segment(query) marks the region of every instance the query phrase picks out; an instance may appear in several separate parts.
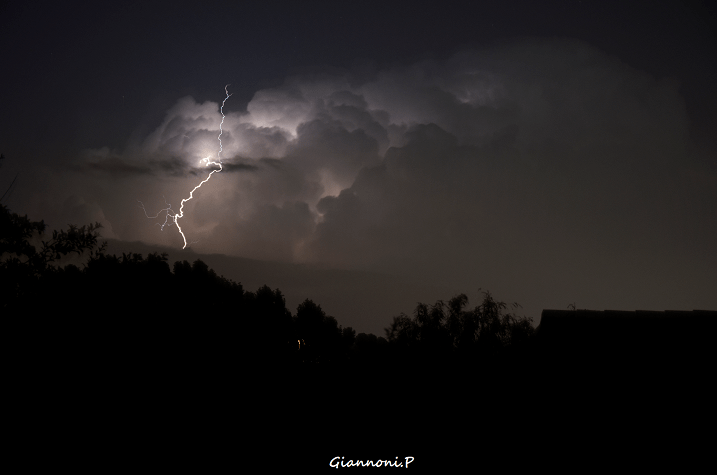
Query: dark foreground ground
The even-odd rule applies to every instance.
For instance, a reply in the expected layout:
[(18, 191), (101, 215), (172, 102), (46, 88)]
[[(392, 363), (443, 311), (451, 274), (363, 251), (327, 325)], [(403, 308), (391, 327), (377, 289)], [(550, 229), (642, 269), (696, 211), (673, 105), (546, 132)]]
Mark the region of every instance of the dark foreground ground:
[(50, 467), (95, 472), (111, 469), (159, 471), (178, 470), (209, 474), (228, 470), (251, 473), (296, 470), (336, 470), (328, 464), (336, 456), (349, 460), (398, 460), (414, 456), (409, 470), (451, 473), (467, 468), (474, 472), (518, 471), (523, 469), (580, 472), (595, 468), (635, 470), (670, 464), (681, 470), (707, 460), (713, 446), (714, 374), (713, 347), (683, 348), (645, 353), (636, 350), (597, 360), (577, 345), (548, 349), (533, 345), (480, 364), (434, 364), (388, 361), (327, 366), (265, 361), (256, 357), (250, 344), (233, 344), (198, 333), (153, 330), (142, 333), (109, 333), (105, 327), (53, 325), (38, 320), (32, 329), (4, 333), (8, 353), (5, 373), (7, 451), (29, 472)]

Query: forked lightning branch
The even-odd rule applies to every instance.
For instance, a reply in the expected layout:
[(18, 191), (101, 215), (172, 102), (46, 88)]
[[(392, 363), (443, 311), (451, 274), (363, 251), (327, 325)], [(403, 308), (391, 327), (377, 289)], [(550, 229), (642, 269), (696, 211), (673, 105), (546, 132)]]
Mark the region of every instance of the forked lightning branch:
[(162, 223), (154, 223), (160, 226), (161, 230), (166, 226), (175, 223), (184, 241), (183, 249), (187, 247), (187, 240), (178, 220), (184, 216), (183, 209), (184, 203), (192, 199), (194, 192), (210, 179), (215, 172), (222, 172), (222, 167), (221, 160), (222, 146), (221, 137), (223, 132), (222, 128), (225, 117), (223, 111), (223, 107), (227, 99), (232, 95), (227, 92), (228, 84), (225, 88), (226, 96), (222, 103), (220, 110), (222, 117), (220, 125), (220, 131), (218, 137), (219, 144), (218, 161), (211, 161), (209, 157), (203, 158), (200, 162), (205, 162), (205, 166), (214, 165), (220, 167), (211, 171), (207, 177), (191, 190), (189, 197), (182, 200), (180, 205), (179, 212), (175, 213), (170, 204), (165, 202), (167, 207), (161, 210), (154, 216), (149, 216), (142, 202), (138, 200), (148, 219), (157, 219), (163, 212), (165, 215), (165, 221)]

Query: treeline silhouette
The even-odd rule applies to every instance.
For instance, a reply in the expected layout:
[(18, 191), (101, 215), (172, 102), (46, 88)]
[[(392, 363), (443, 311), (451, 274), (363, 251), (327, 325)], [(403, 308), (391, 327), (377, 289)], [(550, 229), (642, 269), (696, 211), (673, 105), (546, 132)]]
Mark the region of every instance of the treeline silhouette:
[[(489, 292), (485, 292), (482, 304), (470, 310), (466, 309), (468, 298), (462, 295), (430, 305), (419, 303), (411, 317), (404, 314), (394, 317), (384, 337), (356, 332), (353, 328), (341, 326), (333, 316), (326, 315), (320, 305), (307, 298), (293, 313), (287, 308), (282, 291), (264, 285), (255, 291), (245, 290), (241, 284), (218, 275), (202, 261), (177, 261), (170, 267), (166, 254), (151, 253), (145, 257), (139, 254), (106, 255), (105, 245), (99, 242), (99, 223), (82, 227), (70, 226), (69, 231), (54, 231), (49, 239), (44, 235), (46, 224), (16, 215), (0, 204), (1, 247), (0, 280), (3, 314), (21, 327), (25, 319), (36, 322), (33, 332), (45, 332), (56, 341), (62, 335), (64, 348), (94, 346), (94, 351), (116, 351), (119, 342), (132, 342), (142, 354), (161, 348), (176, 352), (176, 357), (201, 349), (204, 360), (208, 352), (218, 361), (239, 356), (252, 367), (294, 367), (298, 365), (359, 370), (364, 367), (372, 370), (387, 369), (392, 363), (406, 370), (450, 365), (460, 360), (476, 362), (482, 358), (491, 358), (527, 341), (534, 331), (529, 319), (505, 312), (506, 303), (495, 301)], [(81, 268), (74, 264), (56, 265), (71, 254), (87, 257)]]
[[(105, 425), (143, 427), (147, 421), (159, 421), (163, 431), (185, 434), (189, 416), (221, 421), (232, 420), (238, 432), (253, 434), (257, 440), (271, 440), (279, 449), (332, 456), (307, 463), (327, 464), (331, 457), (349, 453), (372, 458), (421, 454), (423, 461), (453, 447), (455, 434), (463, 434), (470, 447), (503, 447), (508, 458), (517, 452), (504, 445), (527, 427), (558, 427), (568, 435), (574, 414), (583, 414), (580, 424), (597, 425), (616, 416), (623, 402), (615, 396), (613, 372), (623, 372), (618, 394), (635, 394), (633, 371), (646, 365), (624, 365), (621, 358), (608, 367), (609, 374), (592, 371), (581, 356), (581, 340), (562, 346), (536, 332), (530, 319), (516, 314), (517, 304), (508, 305), (485, 291), (479, 304), (471, 308), (465, 293), (432, 304), (418, 303), (411, 314), (394, 315), (382, 336), (358, 332), (342, 325), (308, 297), (292, 313), (281, 291), (265, 285), (253, 291), (217, 274), (200, 260), (169, 263), (166, 253), (106, 255), (98, 223), (45, 234), (46, 225), (16, 214), (0, 204), (0, 299), (7, 372), (18, 406), (29, 405), (42, 427), (71, 427), (79, 414), (103, 414)], [(653, 364), (649, 389), (641, 392), (640, 401), (675, 385)], [(694, 359), (675, 359), (673, 373), (683, 374), (683, 367), (696, 364)], [(709, 371), (705, 357), (695, 379), (707, 382)], [(640, 337), (642, 321), (638, 320), (627, 344)], [(81, 258), (82, 264), (62, 264), (72, 254)], [(391, 452), (375, 452), (377, 446), (391, 447)], [(611, 354), (613, 347), (602, 344), (602, 353)], [(711, 344), (713, 332), (699, 343)], [(672, 338), (665, 338), (659, 344), (674, 345)], [(669, 354), (681, 355), (682, 346)], [(610, 341), (610, 332), (600, 336)]]
[[(388, 417), (385, 405), (393, 401), (401, 406), (388, 412), (404, 436), (435, 415), (434, 406), (423, 404), (443, 392), (474, 391), (476, 383), (496, 396), (510, 392), (502, 375), (516, 375), (514, 369), (525, 366), (519, 357), (534, 331), (530, 320), (507, 312), (507, 305), (485, 292), (482, 304), (470, 309), (465, 294), (431, 304), (418, 303), (412, 315), (396, 315), (383, 336), (357, 332), (326, 313), (317, 302), (307, 298), (293, 311), (287, 308), (283, 292), (265, 285), (253, 291), (216, 273), (200, 260), (169, 263), (166, 253), (107, 255), (99, 236), (99, 223), (44, 235), (46, 225), (15, 214), (2, 205), (0, 216), (0, 287), (4, 330), (13, 358), (12, 371), (21, 387), (49, 388), (56, 400), (83, 390), (106, 391), (132, 398), (127, 392), (138, 390), (171, 401), (179, 395), (211, 394), (232, 408), (234, 398), (241, 399), (244, 410), (254, 411), (282, 426), (298, 417), (305, 423), (325, 425), (348, 411), (356, 418)], [(82, 264), (62, 264), (70, 255), (80, 256)], [(28, 399), (38, 398), (44, 391), (32, 391)], [(374, 437), (390, 437), (391, 432), (380, 432)], [(358, 433), (345, 436), (356, 440)]]

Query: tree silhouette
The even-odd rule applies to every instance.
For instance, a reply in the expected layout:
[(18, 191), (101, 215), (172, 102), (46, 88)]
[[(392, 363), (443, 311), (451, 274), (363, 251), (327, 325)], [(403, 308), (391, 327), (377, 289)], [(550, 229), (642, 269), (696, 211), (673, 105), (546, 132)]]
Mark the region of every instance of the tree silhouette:
[(47, 225), (42, 221), (36, 222), (12, 212), (4, 205), (0, 205), (0, 255), (2, 259), (0, 263), (0, 289), (3, 309), (18, 309), (20, 305), (30, 303), (38, 294), (41, 278), (58, 271), (57, 266), (51, 266), (63, 257), (75, 253), (80, 256), (86, 251), (90, 251), (90, 258), (100, 255), (106, 247), (106, 243), (98, 244), (100, 224), (96, 223), (79, 227), (70, 224), (68, 231), (53, 231), (50, 239), (44, 240)]
[(495, 300), (490, 293), (485, 291), (482, 303), (471, 311), (464, 310), (468, 302), (467, 295), (461, 294), (453, 297), (447, 304), (439, 299), (433, 306), (418, 302), (412, 318), (404, 314), (396, 316), (389, 327), (385, 329), (387, 338), (398, 355), (417, 364), (445, 365), (449, 356), (471, 360), (492, 358), (507, 348), (523, 344), (533, 335), (532, 319), (517, 316), (512, 313), (506, 313), (507, 306), (505, 302)]
[(350, 327), (345, 328), (341, 327), (333, 316), (327, 316), (321, 307), (308, 298), (297, 307), (297, 311), (294, 321), (297, 337), (300, 341), (300, 360), (309, 364), (318, 364), (326, 366), (333, 366), (345, 363), (350, 359), (351, 350), (357, 338), (354, 330)]
[(286, 307), (285, 298), (279, 289), (273, 290), (265, 284), (254, 293), (248, 291), (244, 296), (245, 315), (242, 319), (246, 324), (241, 326), (252, 341), (244, 343), (252, 348), (250, 358), (253, 364), (273, 366), (291, 364), (296, 357), (297, 351), (297, 343), (291, 313)]
[(326, 315), (319, 305), (318, 305), (308, 298), (298, 306), (294, 321), (297, 333), (297, 337), (303, 344), (300, 348), (300, 353), (302, 361), (308, 363), (318, 363), (321, 358), (321, 354), (325, 349), (326, 345), (322, 339), (323, 333), (322, 329)]

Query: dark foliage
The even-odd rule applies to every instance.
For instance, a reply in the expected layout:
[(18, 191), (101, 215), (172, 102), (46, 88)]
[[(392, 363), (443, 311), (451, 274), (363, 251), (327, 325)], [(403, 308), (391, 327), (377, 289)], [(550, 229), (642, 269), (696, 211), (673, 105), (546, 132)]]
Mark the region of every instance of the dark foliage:
[(465, 310), (469, 300), (465, 294), (456, 295), (448, 303), (439, 300), (433, 305), (419, 303), (415, 309), (412, 318), (404, 314), (394, 317), (392, 324), (386, 330), (386, 336), (390, 344), (403, 359), (424, 367), (432, 366), (443, 367), (457, 363), (478, 364), (504, 357), (526, 344), (534, 332), (531, 319), (517, 316), (513, 313), (505, 313), (506, 303), (494, 300), (489, 292), (484, 292), (483, 303), (471, 310)]
[[(2, 306), (5, 316), (20, 325), (35, 317), (49, 333), (64, 332), (67, 341), (94, 340), (93, 331), (99, 331), (110, 349), (120, 341), (132, 341), (148, 347), (142, 350), (152, 352), (152, 346), (204, 358), (210, 354), (214, 360), (238, 357), (251, 368), (267, 366), (289, 368), (297, 364), (330, 368), (340, 365), (354, 369), (406, 364), (433, 367), (451, 364), (458, 358), (473, 361), (482, 356), (488, 358), (530, 337), (533, 330), (529, 320), (504, 312), (507, 304), (495, 301), (487, 291), (482, 305), (466, 311), (468, 301), (466, 295), (459, 295), (447, 302), (439, 301), (432, 305), (418, 303), (412, 318), (403, 314), (395, 317), (384, 338), (355, 332), (351, 327), (343, 328), (334, 317), (326, 315), (321, 306), (308, 299), (299, 305), (294, 316), (287, 308), (282, 292), (265, 285), (253, 292), (246, 292), (241, 285), (218, 275), (201, 260), (175, 262), (171, 269), (165, 254), (152, 253), (145, 257), (139, 254), (106, 255), (105, 245), (98, 242), (100, 225), (70, 226), (69, 231), (56, 231), (46, 240), (44, 221), (35, 222), (11, 212), (0, 204), (0, 251), (3, 257), (0, 267)], [(56, 263), (71, 254), (86, 257), (81, 269), (73, 264), (61, 266)]]
[(68, 231), (53, 231), (50, 239), (45, 234), (46, 226), (43, 221), (37, 222), (30, 221), (27, 217), (11, 213), (5, 205), (0, 205), (0, 255), (3, 259), (0, 263), (0, 297), (3, 309), (10, 310), (18, 303), (32, 301), (37, 304), (41, 297), (40, 290), (45, 282), (40, 281), (60, 271), (52, 264), (66, 256), (73, 254), (80, 256), (88, 251), (91, 257), (98, 257), (104, 249), (105, 244), (98, 245), (100, 223), (79, 227), (71, 225)]
[[(281, 291), (264, 285), (254, 292), (213, 272), (203, 261), (168, 263), (166, 253), (107, 255), (98, 240), (99, 223), (44, 235), (46, 226), (0, 208), (0, 288), (4, 345), (9, 356), (7, 377), (18, 405), (29, 405), (43, 424), (63, 413), (116, 414), (115, 426), (138, 415), (153, 421), (162, 410), (166, 427), (185, 427), (187, 406), (222, 421), (230, 415), (241, 421), (239, 429), (246, 432), (265, 431), (273, 440), (302, 441), (308, 427), (324, 432), (321, 445), (313, 437), (304, 443), (310, 453), (356, 449), (367, 442), (413, 453), (436, 451), (449, 434), (475, 431), (478, 444), (511, 438), (532, 413), (537, 426), (550, 426), (569, 400), (576, 408), (591, 397), (607, 398), (613, 371), (600, 388), (578, 383), (572, 372), (532, 370), (550, 360), (537, 349), (531, 318), (520, 317), (486, 291), (480, 304), (470, 310), (465, 294), (431, 304), (418, 303), (411, 315), (395, 315), (383, 338), (342, 327), (316, 303), (306, 298), (291, 315)], [(582, 341), (560, 347), (558, 358), (585, 372), (578, 356)], [(57, 265), (63, 257), (75, 254), (86, 259), (81, 265)], [(525, 402), (530, 393), (542, 412), (532, 411)], [(374, 424), (369, 441), (362, 435), (366, 424)], [(707, 382), (709, 371), (695, 373)]]

